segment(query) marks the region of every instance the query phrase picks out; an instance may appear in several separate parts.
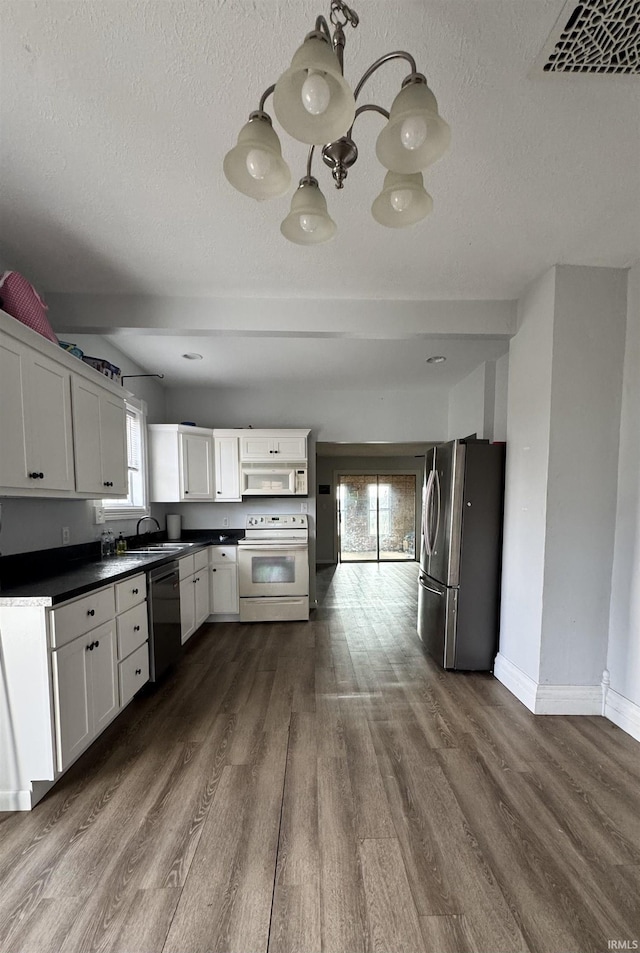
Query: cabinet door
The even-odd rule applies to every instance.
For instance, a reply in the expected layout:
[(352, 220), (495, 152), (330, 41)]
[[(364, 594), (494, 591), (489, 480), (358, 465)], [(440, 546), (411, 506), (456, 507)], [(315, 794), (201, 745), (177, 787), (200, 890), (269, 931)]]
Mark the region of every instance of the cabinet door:
[(243, 461), (249, 461), (253, 460), (258, 461), (273, 460), (273, 442), (270, 438), (248, 434), (240, 437), (240, 456)]
[(102, 492), (102, 496), (126, 497), (128, 492), (128, 470), (126, 436), (126, 413), (124, 400), (105, 390), (100, 398), (100, 429), (102, 472), (102, 481), (105, 488)]
[(272, 441), (273, 453), (282, 460), (293, 461), (301, 461), (306, 460), (307, 456), (306, 437), (279, 437)]
[(195, 596), (194, 591), (193, 576), (190, 576), (180, 581), (180, 608), (181, 630), (181, 641), (183, 645), (195, 630)]
[(193, 586), (194, 592), (195, 614), (195, 629), (198, 629), (208, 617), (210, 613), (210, 598), (208, 574), (208, 567), (195, 573)]
[(241, 488), (239, 462), (239, 442), (237, 437), (233, 436), (214, 437), (215, 475), (216, 501), (241, 501)]
[(208, 499), (214, 499), (213, 485), (212, 448), (213, 437), (201, 435), (180, 434), (180, 441), (183, 483), (183, 497), (186, 501)]
[(93, 721), (93, 732), (96, 736), (112, 720), (119, 709), (119, 702), (117, 658), (116, 625), (115, 620), (93, 630), (90, 634), (95, 648), (89, 652), (91, 667), (91, 686)]
[(26, 391), (26, 353), (19, 343), (8, 337), (1, 336), (0, 341), (0, 448), (0, 488), (14, 488), (34, 486), (39, 482), (28, 477), (25, 425), (25, 409), (23, 403), (23, 395)]
[(211, 566), (211, 613), (229, 613), (234, 614), (239, 612), (238, 586), (237, 579), (237, 567), (235, 563)]
[(127, 492), (126, 430), (124, 401), (94, 383), (75, 377), (72, 381), (74, 447), (76, 478), (76, 489), (80, 492), (95, 493), (99, 497), (125, 497)]
[(28, 467), (31, 471), (44, 474), (33, 485), (39, 489), (75, 490), (71, 413), (70, 371), (34, 351), (26, 367), (25, 422)]
[(81, 378), (73, 378), (72, 383), (72, 410), (76, 488), (80, 492), (95, 492), (98, 498), (108, 494), (103, 486), (100, 429), (100, 394), (98, 388)]
[(91, 663), (89, 646), (94, 640), (92, 635), (85, 635), (52, 652), (52, 657), (57, 764), (58, 771), (63, 771), (84, 749), (93, 737), (93, 719), (90, 694), (91, 690)]

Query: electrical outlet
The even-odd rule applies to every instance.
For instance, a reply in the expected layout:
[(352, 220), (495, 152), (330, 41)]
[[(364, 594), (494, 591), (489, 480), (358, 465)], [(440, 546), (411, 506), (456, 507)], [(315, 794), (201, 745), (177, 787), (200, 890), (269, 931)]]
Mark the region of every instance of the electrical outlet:
[(63, 526), (62, 529), (62, 545), (66, 545), (70, 543), (70, 531), (69, 527)]
[(301, 505), (301, 513), (307, 513), (308, 511), (308, 503), (306, 502), (301, 502), (300, 507)]
[(105, 511), (103, 505), (94, 505), (94, 524), (105, 524)]
[(229, 517), (224, 516), (222, 522), (223, 528), (228, 528), (229, 526)]

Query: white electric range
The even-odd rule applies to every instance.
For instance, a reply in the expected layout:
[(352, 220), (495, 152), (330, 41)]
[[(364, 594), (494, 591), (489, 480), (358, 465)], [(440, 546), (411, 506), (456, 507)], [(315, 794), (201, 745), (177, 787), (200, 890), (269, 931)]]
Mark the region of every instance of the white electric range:
[(253, 515), (247, 517), (245, 537), (238, 541), (238, 557), (240, 612), (240, 621), (250, 622), (309, 620), (309, 610), (308, 516), (304, 514), (290, 515)]

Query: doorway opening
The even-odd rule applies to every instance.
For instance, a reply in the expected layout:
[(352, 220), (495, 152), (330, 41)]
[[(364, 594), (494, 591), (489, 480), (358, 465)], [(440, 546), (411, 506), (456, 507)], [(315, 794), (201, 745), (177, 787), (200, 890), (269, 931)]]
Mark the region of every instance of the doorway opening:
[(340, 562), (379, 562), (416, 560), (416, 475), (412, 473), (400, 474), (369, 473), (365, 474), (345, 474), (339, 474), (337, 498), (338, 556)]

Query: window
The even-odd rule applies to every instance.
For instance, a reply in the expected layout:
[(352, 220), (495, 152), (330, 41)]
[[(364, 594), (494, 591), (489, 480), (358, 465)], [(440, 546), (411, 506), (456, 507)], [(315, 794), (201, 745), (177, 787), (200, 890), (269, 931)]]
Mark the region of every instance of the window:
[(128, 495), (126, 499), (104, 499), (105, 519), (139, 518), (149, 514), (147, 484), (146, 449), (146, 404), (142, 401), (126, 401), (126, 427), (128, 474)]

